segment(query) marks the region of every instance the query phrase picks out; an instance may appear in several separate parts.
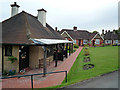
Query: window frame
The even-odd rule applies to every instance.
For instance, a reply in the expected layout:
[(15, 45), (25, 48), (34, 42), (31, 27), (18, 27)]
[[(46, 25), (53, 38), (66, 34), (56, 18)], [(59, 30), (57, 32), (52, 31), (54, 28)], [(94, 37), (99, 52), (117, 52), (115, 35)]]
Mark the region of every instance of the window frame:
[[(99, 45), (100, 43), (100, 39), (96, 39), (95, 42), (95, 44)], [(97, 42), (97, 40), (98, 40), (98, 41)], [(99, 43), (98, 44), (98, 42), (99, 42)]]
[[(88, 44), (88, 40), (83, 40), (83, 44), (87, 44)], [(87, 43), (85, 43), (85, 42), (86, 42)]]
[(111, 44), (111, 40), (105, 40), (105, 44)]
[[(6, 45), (5, 48), (5, 56), (12, 56), (12, 46)], [(10, 47), (10, 54), (7, 53), (8, 49), (7, 51), (8, 47)]]
[(74, 40), (73, 43), (76, 44), (76, 40)]

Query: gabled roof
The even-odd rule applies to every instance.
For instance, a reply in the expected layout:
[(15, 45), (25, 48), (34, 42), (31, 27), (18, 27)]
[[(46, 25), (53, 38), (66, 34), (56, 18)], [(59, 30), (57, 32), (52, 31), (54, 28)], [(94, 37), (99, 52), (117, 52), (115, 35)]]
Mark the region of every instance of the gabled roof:
[(108, 33), (107, 31), (104, 35), (104, 39), (107, 40), (118, 40), (118, 35), (116, 33), (108, 31)]
[(89, 39), (89, 32), (85, 30), (76, 30), (78, 31), (67, 29), (62, 29), (61, 33), (63, 33), (65, 31), (74, 39)]
[(64, 40), (64, 38), (49, 25), (46, 22), (46, 27), (42, 27), (44, 26), (36, 19), (36, 17), (23, 11), (22, 12), (2, 22), (2, 43), (15, 44), (29, 44), (33, 42), (30, 40), (31, 38), (42, 39), (55, 39)]
[(97, 33), (91, 33), (86, 30), (76, 30), (66, 29), (62, 29), (60, 33), (61, 33), (61, 35), (66, 32), (70, 35), (71, 38), (72, 36), (72, 39), (83, 39), (92, 40), (95, 36), (96, 35), (100, 33), (95, 32)]

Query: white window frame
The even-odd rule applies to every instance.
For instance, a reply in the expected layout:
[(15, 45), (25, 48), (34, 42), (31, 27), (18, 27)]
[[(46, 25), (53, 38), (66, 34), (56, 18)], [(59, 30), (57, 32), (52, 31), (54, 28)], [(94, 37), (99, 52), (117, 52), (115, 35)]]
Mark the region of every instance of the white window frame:
[(76, 44), (76, 40), (74, 40), (73, 43)]
[(88, 40), (83, 40), (83, 44), (88, 44)]
[(96, 39), (95, 42), (95, 44), (99, 45), (100, 43), (100, 39)]
[(111, 44), (111, 40), (105, 40), (105, 44)]

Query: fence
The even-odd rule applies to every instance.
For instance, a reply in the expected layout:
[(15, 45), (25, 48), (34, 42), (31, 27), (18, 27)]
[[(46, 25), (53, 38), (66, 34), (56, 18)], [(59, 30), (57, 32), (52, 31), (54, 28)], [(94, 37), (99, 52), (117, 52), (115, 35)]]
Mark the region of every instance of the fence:
[[(33, 76), (42, 75), (44, 75), (44, 73), (37, 73), (39, 74), (35, 74), (23, 75), (12, 76), (6, 77), (1, 77), (0, 79), (6, 79), (15, 78), (26, 77), (31, 76), (31, 87), (33, 90), (33, 84), (34, 86), (33, 80)], [(65, 72), (65, 80), (67, 84), (67, 71), (57, 71), (55, 72), (48, 72), (45, 74), (49, 74), (60, 73)]]

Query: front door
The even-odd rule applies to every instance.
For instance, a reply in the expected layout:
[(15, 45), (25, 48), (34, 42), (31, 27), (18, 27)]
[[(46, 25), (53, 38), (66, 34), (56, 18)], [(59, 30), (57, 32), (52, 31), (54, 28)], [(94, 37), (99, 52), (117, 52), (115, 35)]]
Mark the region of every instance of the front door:
[(22, 70), (28, 67), (29, 67), (29, 47), (27, 46), (20, 46), (19, 53), (19, 70)]
[(79, 40), (79, 46), (81, 46), (81, 40)]
[(95, 44), (95, 40), (92, 41), (94, 47)]

